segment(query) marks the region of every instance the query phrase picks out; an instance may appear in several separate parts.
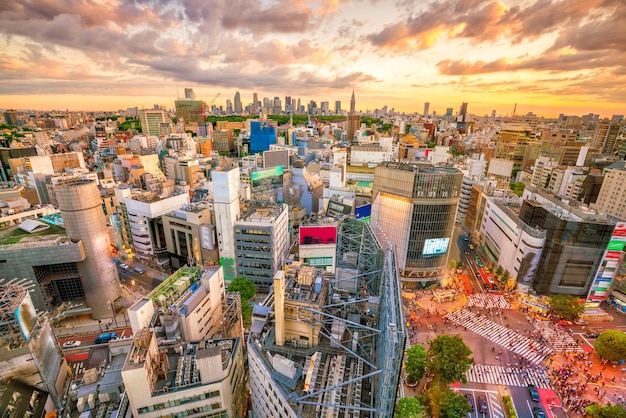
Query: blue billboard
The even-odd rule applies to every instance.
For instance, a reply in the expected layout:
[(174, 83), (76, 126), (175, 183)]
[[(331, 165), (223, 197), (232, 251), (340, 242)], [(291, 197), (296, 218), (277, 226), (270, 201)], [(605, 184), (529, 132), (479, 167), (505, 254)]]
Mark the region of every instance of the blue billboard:
[(438, 238), (434, 239), (426, 239), (424, 243), (424, 248), (422, 254), (424, 256), (432, 256), (445, 254), (448, 248), (449, 238)]

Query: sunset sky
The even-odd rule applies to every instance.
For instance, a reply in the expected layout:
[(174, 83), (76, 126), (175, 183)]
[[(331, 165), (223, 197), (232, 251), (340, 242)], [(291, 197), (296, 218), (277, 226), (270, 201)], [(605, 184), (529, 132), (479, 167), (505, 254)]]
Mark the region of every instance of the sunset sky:
[(501, 115), (511, 114), (516, 102), (518, 115), (532, 112), (545, 116), (597, 113), (604, 117), (626, 113), (626, 8), (623, 0), (492, 1), (488, 0), (393, 1), (287, 0), (13, 0), (0, 2), (0, 108), (34, 109), (113, 110), (162, 104), (172, 109), (177, 95), (186, 87), (193, 87), (198, 97), (208, 101), (221, 92), (216, 104), (221, 106), (239, 90), (244, 106), (252, 101), (252, 92), (258, 92), (259, 98), (289, 95), (307, 101), (340, 101), (347, 110), (353, 88), (357, 98), (357, 110), (365, 111), (386, 105), (401, 112), (422, 112), (426, 100), (438, 114), (451, 107), (457, 112), (462, 102), (469, 102), (468, 112), (480, 115), (496, 110)]

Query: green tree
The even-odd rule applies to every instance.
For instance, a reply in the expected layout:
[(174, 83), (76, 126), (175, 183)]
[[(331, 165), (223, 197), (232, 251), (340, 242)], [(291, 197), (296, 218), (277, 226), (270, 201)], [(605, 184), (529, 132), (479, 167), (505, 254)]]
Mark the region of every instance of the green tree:
[(588, 414), (593, 418), (626, 418), (626, 412), (621, 406), (617, 405), (610, 405), (602, 406), (595, 403), (590, 405), (585, 408)]
[(470, 356), (472, 352), (459, 335), (439, 335), (431, 343), (428, 352), (428, 359), (426, 369), (436, 382), (447, 384), (458, 381), (467, 382), (465, 374), (470, 368), (474, 361)]
[(626, 360), (626, 335), (624, 332), (616, 330), (610, 330), (601, 333), (598, 337), (594, 346), (595, 351), (601, 358), (612, 361)]
[(577, 319), (584, 310), (584, 305), (580, 303), (577, 298), (571, 295), (565, 295), (561, 294), (551, 296), (548, 300), (549, 304), (555, 313), (562, 318), (566, 320), (573, 320)]
[(503, 270), (501, 266), (497, 266), (499, 267), (496, 270), (496, 275), (500, 276), (503, 272)]
[(436, 384), (427, 391), (424, 397), (425, 404), (428, 408), (432, 418), (456, 418), (466, 416), (471, 410), (471, 406), (464, 396), (456, 392), (451, 390), (445, 385), (440, 385)]
[(230, 282), (227, 288), (227, 292), (236, 292), (240, 293), (242, 300), (248, 300), (252, 298), (256, 293), (256, 289), (253, 282), (249, 280), (245, 277), (237, 277)]
[(513, 192), (515, 194), (521, 197), (525, 188), (525, 183), (521, 182), (510, 182), (510, 188)]
[(427, 360), (428, 354), (423, 345), (418, 344), (413, 346), (407, 350), (407, 357), (405, 363), (405, 367), (407, 375), (407, 381), (412, 383), (417, 381), (422, 378), (425, 371)]
[(410, 397), (402, 397), (398, 402), (396, 407), (395, 416), (397, 418), (419, 418), (423, 417), (423, 406), (420, 401), (416, 398)]

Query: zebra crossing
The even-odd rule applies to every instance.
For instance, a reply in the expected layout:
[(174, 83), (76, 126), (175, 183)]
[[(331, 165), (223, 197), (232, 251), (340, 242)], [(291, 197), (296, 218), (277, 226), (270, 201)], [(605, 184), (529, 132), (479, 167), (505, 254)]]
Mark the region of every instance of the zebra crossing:
[(498, 395), (494, 393), (490, 392), (487, 393), (487, 398), (489, 399), (490, 411), (491, 416), (495, 418), (504, 418), (505, 416), (504, 412), (500, 403), (500, 399), (498, 399)]
[(548, 321), (543, 321), (532, 318), (527, 318), (542, 335), (548, 343), (550, 343), (555, 350), (563, 352), (584, 352), (584, 350), (578, 345), (573, 337), (567, 332), (560, 328), (552, 327)]
[(475, 307), (493, 309), (493, 308), (506, 309), (511, 309), (510, 304), (506, 300), (503, 295), (489, 294), (481, 293), (477, 293), (468, 296), (468, 301), (467, 305), (471, 307)]
[(468, 382), (512, 386), (525, 387), (532, 383), (539, 388), (553, 389), (550, 378), (543, 369), (512, 367), (484, 365), (480, 364), (474, 364), (466, 374)]
[(484, 315), (476, 314), (466, 309), (462, 309), (445, 315), (444, 317), (456, 324), (464, 327), (471, 331), (476, 333), (514, 353), (523, 357), (529, 361), (538, 364), (552, 354), (551, 349), (546, 346), (519, 334), (507, 328), (488, 319)]

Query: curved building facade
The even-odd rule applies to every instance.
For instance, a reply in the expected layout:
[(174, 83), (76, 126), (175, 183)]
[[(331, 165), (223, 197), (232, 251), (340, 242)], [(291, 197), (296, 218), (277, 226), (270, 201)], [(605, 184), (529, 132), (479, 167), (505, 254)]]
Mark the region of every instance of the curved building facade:
[(87, 258), (77, 265), (78, 271), (88, 306), (92, 308), (92, 317), (96, 319), (109, 318), (113, 317), (112, 302), (121, 296), (121, 288), (119, 283), (117, 270), (110, 253), (110, 240), (103, 211), (98, 187), (95, 181), (91, 180), (80, 179), (61, 182), (55, 186), (55, 192), (68, 237), (74, 241), (82, 240)]
[(448, 257), (463, 180), (463, 173), (455, 168), (447, 168), (436, 166), (424, 160), (411, 163), (401, 163), (389, 162), (378, 165), (375, 170), (371, 224), (376, 233), (395, 246), (398, 260), (398, 267), (403, 284), (439, 281), (445, 277)]

